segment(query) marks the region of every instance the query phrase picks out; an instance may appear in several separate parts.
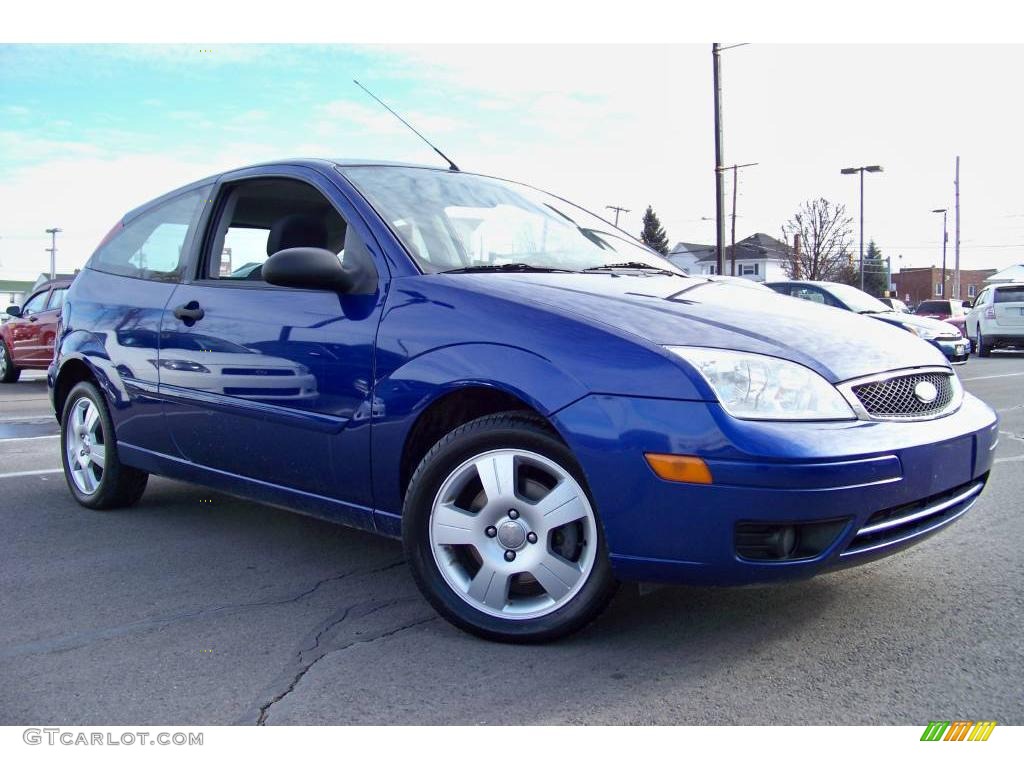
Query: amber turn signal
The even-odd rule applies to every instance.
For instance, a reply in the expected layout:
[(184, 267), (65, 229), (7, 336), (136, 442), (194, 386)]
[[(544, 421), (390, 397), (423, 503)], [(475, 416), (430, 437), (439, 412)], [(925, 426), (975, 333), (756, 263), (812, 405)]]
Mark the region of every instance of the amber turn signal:
[(648, 463), (657, 476), (665, 480), (690, 483), (709, 484), (713, 483), (711, 472), (703, 459), (693, 456), (650, 453), (645, 453), (645, 457)]

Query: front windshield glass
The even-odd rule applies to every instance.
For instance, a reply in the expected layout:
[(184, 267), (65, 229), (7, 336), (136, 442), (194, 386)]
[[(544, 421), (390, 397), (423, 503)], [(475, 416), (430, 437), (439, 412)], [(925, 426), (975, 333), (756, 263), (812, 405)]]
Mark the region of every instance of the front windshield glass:
[(679, 269), (601, 219), (561, 199), (520, 184), (469, 174), (430, 169), (383, 166), (360, 166), (341, 169), (393, 229), (424, 272), (469, 269), (499, 269), (504, 265), (521, 265), (528, 268), (578, 271), (631, 262), (683, 274)]
[(892, 312), (892, 309), (877, 299), (862, 291), (851, 286), (840, 284), (833, 284), (828, 286), (829, 291), (852, 311), (857, 312)]

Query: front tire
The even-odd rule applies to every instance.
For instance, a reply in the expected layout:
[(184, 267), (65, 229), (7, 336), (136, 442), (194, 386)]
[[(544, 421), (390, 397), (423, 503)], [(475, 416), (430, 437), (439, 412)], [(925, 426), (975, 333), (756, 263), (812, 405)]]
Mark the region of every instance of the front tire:
[(123, 465), (119, 460), (112, 421), (104, 398), (96, 386), (88, 382), (80, 382), (71, 390), (66, 399), (61, 418), (61, 452), (65, 478), (70, 491), (80, 505), (93, 509), (107, 509), (130, 506), (141, 498), (148, 480), (148, 474), (137, 469)]
[(435, 609), (455, 626), (487, 639), (518, 643), (550, 641), (578, 630), (600, 615), (618, 587), (612, 574), (600, 523), (582, 471), (571, 452), (537, 417), (517, 411), (481, 417), (454, 430), (437, 443), (423, 459), (410, 481), (403, 512), (403, 544), (416, 584)]
[(21, 370), (15, 366), (5, 342), (0, 339), (0, 383), (16, 383), (20, 377)]

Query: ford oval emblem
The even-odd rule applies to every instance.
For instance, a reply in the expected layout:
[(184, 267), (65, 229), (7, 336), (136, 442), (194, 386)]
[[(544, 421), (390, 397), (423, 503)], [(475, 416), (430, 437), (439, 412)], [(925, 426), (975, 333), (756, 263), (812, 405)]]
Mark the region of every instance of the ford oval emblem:
[(914, 388), (914, 395), (917, 400), (923, 404), (928, 404), (934, 402), (938, 396), (938, 390), (936, 386), (929, 381), (920, 381)]

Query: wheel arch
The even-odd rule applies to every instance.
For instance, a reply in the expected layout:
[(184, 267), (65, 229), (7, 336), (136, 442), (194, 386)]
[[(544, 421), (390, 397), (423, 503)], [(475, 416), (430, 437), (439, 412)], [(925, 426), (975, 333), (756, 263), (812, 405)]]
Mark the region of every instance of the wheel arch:
[(464, 344), (445, 348), (414, 358), (377, 384), (374, 397), (383, 407), (384, 417), (375, 425), (373, 437), (373, 466), (375, 499), (379, 517), (395, 519), (385, 521), (382, 532), (391, 532), (397, 522), (408, 483), (420, 460), (435, 443), (451, 430), (476, 418), (505, 411), (521, 411), (535, 415), (563, 442), (567, 442), (550, 417), (556, 410), (588, 394), (582, 384), (536, 353), (512, 346), (489, 344)]

